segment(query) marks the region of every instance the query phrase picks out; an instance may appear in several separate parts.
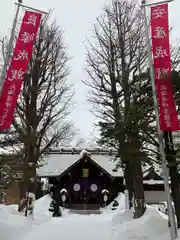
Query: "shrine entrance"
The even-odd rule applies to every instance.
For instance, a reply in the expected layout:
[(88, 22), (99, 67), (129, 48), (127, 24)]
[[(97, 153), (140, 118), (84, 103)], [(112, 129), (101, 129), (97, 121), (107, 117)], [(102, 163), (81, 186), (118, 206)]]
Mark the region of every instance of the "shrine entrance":
[(104, 206), (104, 200), (102, 190), (106, 189), (110, 192), (107, 203), (108, 205), (117, 195), (118, 181), (116, 183), (114, 178), (106, 171), (96, 163), (89, 157), (81, 159), (69, 168), (60, 176), (56, 178), (56, 183), (54, 182), (55, 185), (58, 185), (59, 191), (64, 188), (67, 190), (67, 197), (65, 207), (72, 210), (98, 210)]
[(100, 207), (100, 200), (101, 196), (100, 189), (101, 189), (100, 184), (97, 184), (96, 181), (90, 180), (87, 178), (83, 179), (82, 179), (72, 185), (71, 194), (71, 204), (69, 204), (69, 208), (80, 209), (99, 209)]
[(73, 209), (82, 209), (86, 210), (91, 209), (99, 209), (101, 205), (101, 192), (104, 187), (104, 183), (109, 181), (109, 177), (102, 173), (101, 169), (96, 166), (91, 160), (83, 159), (85, 160), (82, 160), (73, 167), (69, 173), (69, 179), (68, 190), (70, 194), (68, 206), (68, 208)]

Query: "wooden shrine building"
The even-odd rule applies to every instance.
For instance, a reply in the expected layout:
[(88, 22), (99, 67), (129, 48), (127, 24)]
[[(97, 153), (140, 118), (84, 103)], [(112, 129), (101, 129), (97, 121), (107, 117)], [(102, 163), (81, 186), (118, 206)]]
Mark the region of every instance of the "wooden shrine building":
[[(59, 195), (62, 189), (67, 189), (67, 194), (66, 207), (71, 209), (76, 208), (85, 208), (96, 209), (104, 205), (104, 202), (102, 193), (103, 189), (108, 191), (108, 197), (107, 204), (113, 201), (117, 196), (119, 192), (123, 192), (125, 188), (124, 184), (124, 180), (122, 168), (118, 169), (117, 168), (116, 152), (114, 151), (93, 149), (88, 149), (87, 151), (80, 149), (54, 149), (49, 152), (44, 158), (44, 165), (37, 170), (37, 175), (42, 178), (48, 178), (50, 184), (52, 184), (57, 190)], [(164, 192), (164, 189), (162, 189), (163, 184), (163, 180), (161, 176), (155, 173), (151, 167), (144, 172), (145, 190), (152, 192), (161, 189), (160, 191)], [(156, 182), (149, 184), (152, 178), (155, 181), (160, 180), (162, 184), (160, 184), (156, 188)]]

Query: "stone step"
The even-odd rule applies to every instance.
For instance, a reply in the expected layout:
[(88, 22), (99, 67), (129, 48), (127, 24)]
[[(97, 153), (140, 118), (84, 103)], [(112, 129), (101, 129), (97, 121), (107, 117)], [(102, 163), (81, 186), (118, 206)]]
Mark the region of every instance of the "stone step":
[(83, 215), (97, 214), (101, 214), (101, 211), (99, 210), (79, 210), (71, 209), (70, 212), (71, 213)]

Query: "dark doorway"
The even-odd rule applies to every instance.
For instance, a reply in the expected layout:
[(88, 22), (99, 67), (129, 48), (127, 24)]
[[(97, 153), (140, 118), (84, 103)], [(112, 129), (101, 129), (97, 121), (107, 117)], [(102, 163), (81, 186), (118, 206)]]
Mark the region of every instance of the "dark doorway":
[(100, 188), (100, 184), (98, 184), (98, 180), (91, 180), (87, 178), (81, 178), (75, 183), (71, 185), (71, 204), (69, 204), (69, 208), (80, 209), (99, 209), (100, 207), (100, 201), (101, 195), (99, 190)]

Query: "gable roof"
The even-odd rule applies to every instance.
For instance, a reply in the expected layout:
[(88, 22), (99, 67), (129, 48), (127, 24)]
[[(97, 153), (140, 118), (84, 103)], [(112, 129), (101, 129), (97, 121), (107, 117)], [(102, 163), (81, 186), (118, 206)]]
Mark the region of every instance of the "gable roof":
[[(81, 151), (75, 152), (73, 152), (71, 148), (71, 151), (52, 151), (45, 155), (43, 159), (46, 163), (44, 165), (37, 169), (37, 175), (40, 177), (49, 177), (58, 176), (60, 175), (77, 162), (81, 159), (81, 157), (79, 153)], [(116, 177), (123, 177), (123, 173), (122, 169), (117, 169), (119, 170), (115, 171), (117, 164), (117, 159), (115, 162), (115, 155), (107, 154), (110, 152), (108, 151), (100, 151), (96, 152), (91, 151), (92, 154), (90, 156), (91, 160), (93, 161), (111, 175), (111, 176)]]
[[(81, 160), (83, 150), (79, 148), (73, 149), (75, 148), (54, 148), (56, 149), (52, 149), (43, 157), (44, 165), (37, 169), (37, 175), (40, 177), (54, 177), (62, 175), (62, 174), (79, 161)], [(117, 152), (117, 151), (110, 149), (96, 149), (92, 148), (94, 149), (85, 149), (90, 153), (90, 157), (93, 162), (97, 165), (98, 165), (113, 177), (124, 177), (124, 174), (122, 168), (117, 168), (117, 162), (119, 162), (115, 159)], [(157, 181), (163, 181), (162, 170), (159, 165), (154, 164), (153, 166), (154, 167), (150, 166), (143, 167), (143, 177), (144, 181), (148, 181), (152, 180)]]
[(161, 172), (154, 168), (154, 166), (152, 166), (150, 167), (143, 172), (143, 179), (146, 180), (163, 180), (163, 177), (161, 176)]

